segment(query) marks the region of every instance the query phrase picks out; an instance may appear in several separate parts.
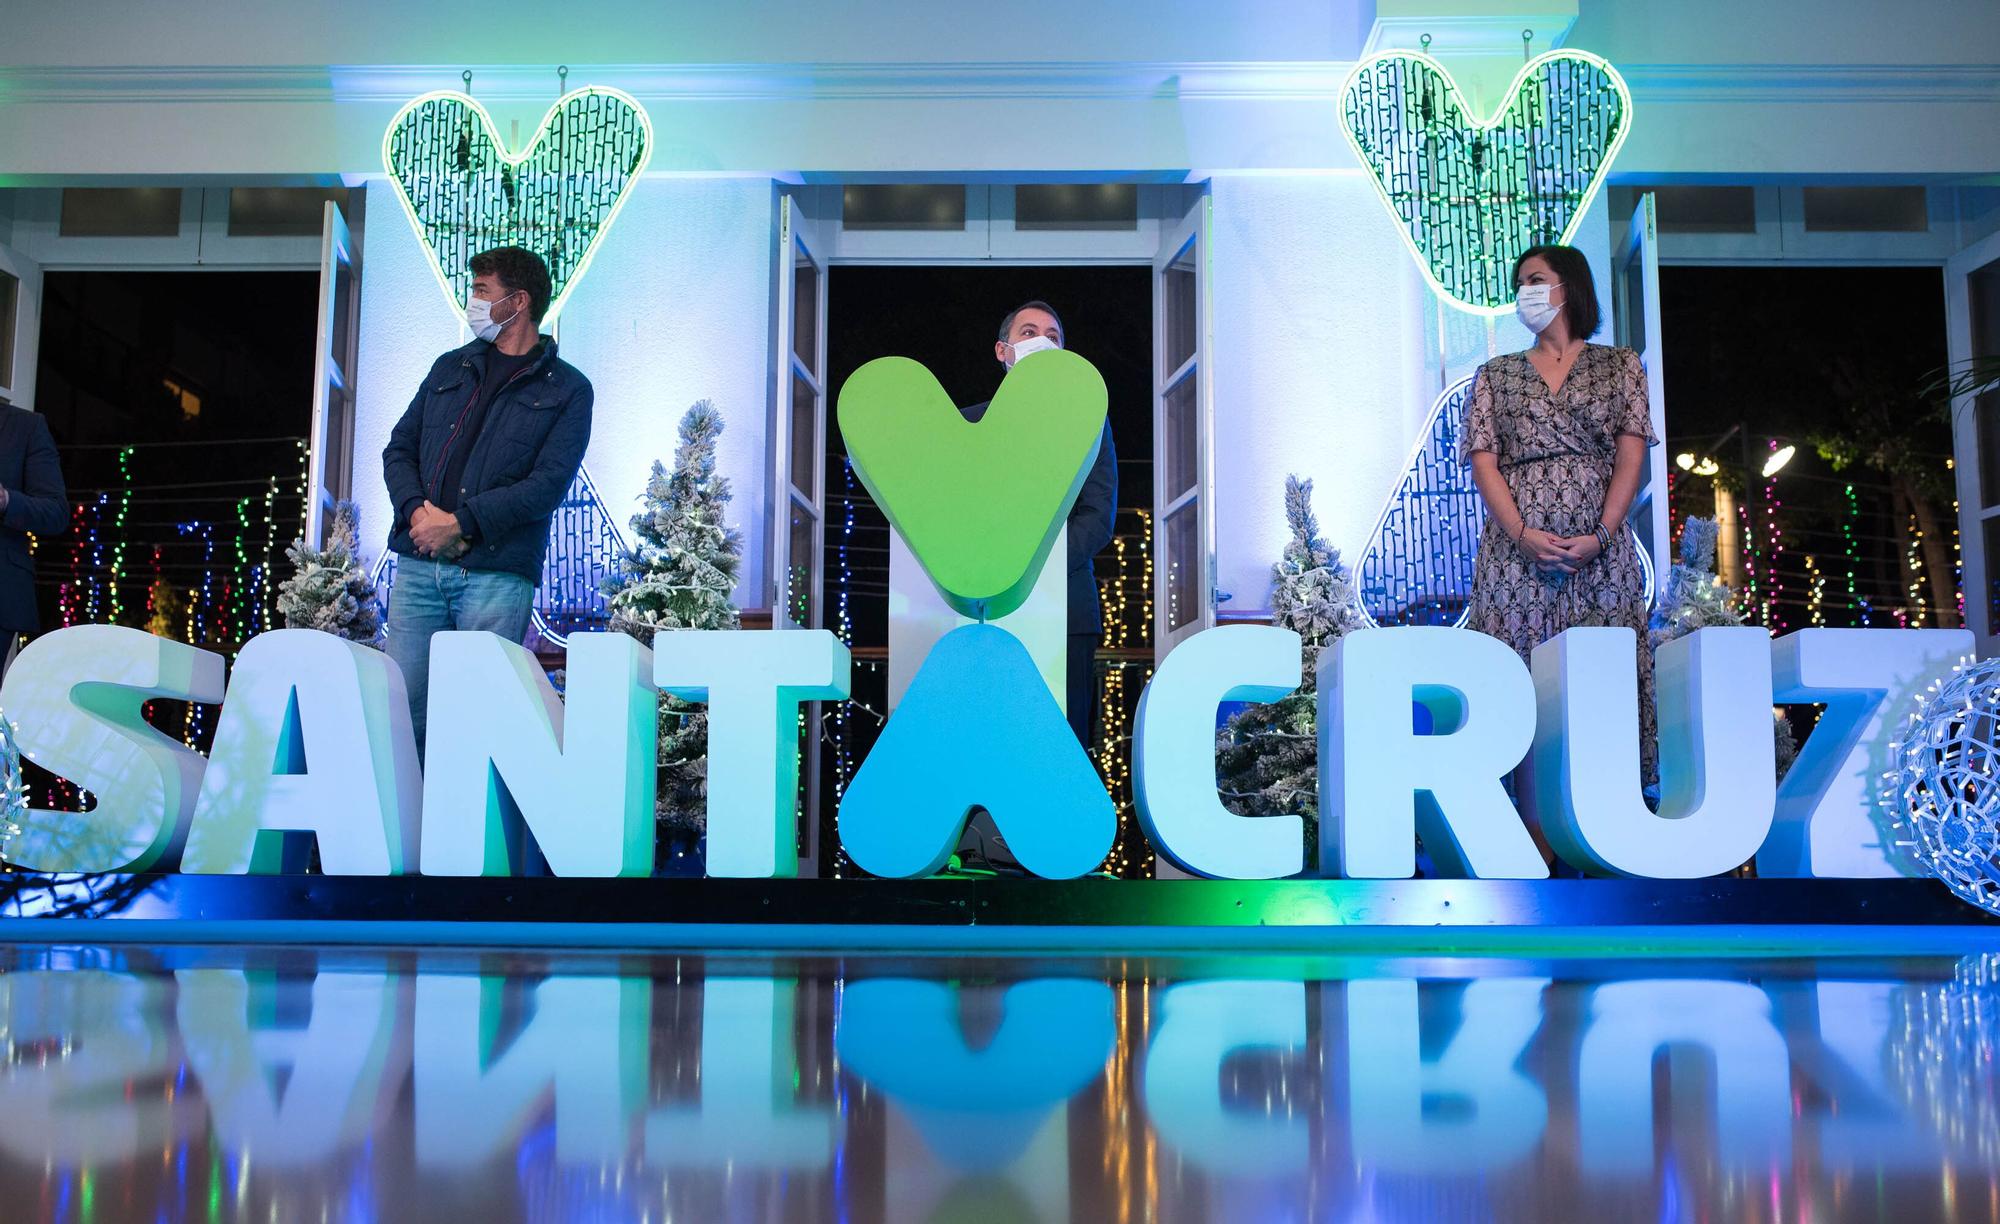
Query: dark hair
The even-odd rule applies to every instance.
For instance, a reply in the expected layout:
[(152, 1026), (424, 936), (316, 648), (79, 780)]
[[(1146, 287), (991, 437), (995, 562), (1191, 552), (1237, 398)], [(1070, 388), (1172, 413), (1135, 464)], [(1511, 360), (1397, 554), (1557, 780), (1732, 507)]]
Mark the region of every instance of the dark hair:
[(1572, 246), (1546, 244), (1529, 247), (1514, 263), (1513, 275), (1517, 285), (1522, 264), (1537, 256), (1546, 261), (1565, 289), (1564, 315), (1572, 338), (1586, 341), (1598, 331), (1602, 317), (1589, 264), (1584, 253)]
[(1057, 312), (1047, 302), (1037, 299), (1024, 303), (1008, 313), (1000, 325), (997, 339), (1002, 342), (1008, 341), (1012, 325), (1019, 313), (1024, 310), (1033, 309), (1047, 313), (1055, 322), (1058, 335), (1066, 339), (1066, 331)]
[(552, 287), (550, 273), (544, 260), (532, 251), (516, 246), (504, 246), (474, 255), (468, 263), (473, 275), (490, 275), (496, 278), (507, 292), (526, 292), (530, 298), (529, 311), (531, 319), (539, 324), (551, 301)]

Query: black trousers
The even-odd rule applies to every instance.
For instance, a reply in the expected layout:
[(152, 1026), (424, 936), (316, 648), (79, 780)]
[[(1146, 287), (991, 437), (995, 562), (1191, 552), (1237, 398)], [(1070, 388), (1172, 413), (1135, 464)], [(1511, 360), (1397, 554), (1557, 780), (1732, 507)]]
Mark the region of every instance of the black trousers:
[(1100, 636), (1097, 632), (1068, 634), (1065, 694), (1068, 720), (1079, 742), (1087, 749), (1091, 748), (1097, 701), (1094, 654)]

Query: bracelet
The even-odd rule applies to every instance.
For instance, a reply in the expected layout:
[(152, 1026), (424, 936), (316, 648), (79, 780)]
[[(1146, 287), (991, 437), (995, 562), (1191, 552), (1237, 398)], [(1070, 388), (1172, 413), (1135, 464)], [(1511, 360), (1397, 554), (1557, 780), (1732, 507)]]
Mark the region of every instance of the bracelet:
[(1611, 536), (1609, 530), (1600, 522), (1595, 525), (1595, 534), (1600, 544), (1600, 552), (1605, 553), (1611, 550)]
[(1520, 520), (1518, 529), (1513, 535), (1514, 542), (1519, 543), (1524, 537), (1527, 526), (1524, 515)]

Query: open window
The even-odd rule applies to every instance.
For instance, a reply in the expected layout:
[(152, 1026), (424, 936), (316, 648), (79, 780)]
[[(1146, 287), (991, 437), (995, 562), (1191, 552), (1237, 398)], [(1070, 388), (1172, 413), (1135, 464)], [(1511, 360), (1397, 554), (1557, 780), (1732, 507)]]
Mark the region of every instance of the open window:
[(38, 345), (42, 275), (41, 266), (7, 245), (0, 243), (0, 398), (22, 408), (33, 410)]
[(1663, 573), (1671, 562), (1665, 409), (1665, 389), (1659, 280), (1658, 237), (1655, 195), (1649, 193), (1639, 197), (1614, 260), (1614, 333), (1617, 344), (1637, 350), (1646, 369), (1651, 426), (1661, 444), (1648, 448), (1645, 473), (1628, 518), (1656, 574)]
[(1991, 656), (2000, 626), (2000, 589), (1992, 585), (2000, 567), (2000, 385), (1995, 385), (1995, 375), (2000, 373), (2000, 234), (1992, 235), (1958, 252), (1946, 262), (1947, 351), (1953, 373), (1970, 392), (1984, 385), (1985, 390), (1958, 396), (1951, 405), (1962, 555), (1962, 590), (1971, 596), (1965, 600), (1966, 625), (1975, 632), (1980, 656)]
[(825, 363), (826, 264), (818, 229), (800, 199), (788, 193), (780, 198), (777, 254), (775, 389), (771, 452), (774, 458), (772, 533), (773, 619), (774, 628), (812, 628), (822, 624), (822, 556), (826, 499), (822, 466), (826, 410)]
[(1192, 195), (1179, 217), (1163, 219), (1161, 243), (1154, 262), (1155, 317), (1154, 394), (1155, 650), (1161, 660), (1180, 642), (1215, 623), (1211, 513), (1212, 417), (1210, 403), (1208, 273), (1211, 197), (1204, 191)]
[(355, 367), (359, 302), (359, 266), (351, 233), (339, 206), (329, 199), (323, 209), (314, 390), (308, 440), (308, 474), (304, 537), (314, 544), (321, 543), (335, 503), (349, 496), (354, 425), (352, 373)]

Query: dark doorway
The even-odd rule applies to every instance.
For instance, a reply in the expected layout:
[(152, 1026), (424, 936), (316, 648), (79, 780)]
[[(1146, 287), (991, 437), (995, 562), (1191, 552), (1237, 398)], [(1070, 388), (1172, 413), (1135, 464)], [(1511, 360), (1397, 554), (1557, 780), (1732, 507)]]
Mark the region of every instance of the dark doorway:
[[(1961, 624), (1951, 433), (1946, 409), (1925, 387), (1947, 361), (1942, 274), (1934, 267), (1682, 267), (1663, 268), (1661, 284), (1672, 516), (1676, 532), (1689, 515), (1706, 517), (1733, 503), (1742, 541), (1741, 590), (1750, 620), (1781, 632), (1809, 626), (1939, 627)], [(1720, 470), (1711, 478), (1681, 469), (1677, 456), (1712, 457)], [(1762, 470), (1786, 446), (1797, 447), (1789, 462), (1767, 478)]]
[[(1137, 872), (1145, 843), (1129, 813), (1129, 724), (1152, 652), (1148, 554), (1153, 493), (1152, 272), (1147, 266), (835, 266), (828, 275), (827, 527), (824, 563), (826, 624), (850, 643), (855, 659), (852, 701), (830, 708), (821, 769), (822, 844), (831, 845), (838, 797), (874, 739), (887, 694), (888, 525), (852, 473), (832, 407), (847, 378), (866, 361), (893, 354), (923, 361), (960, 406), (990, 399), (1004, 372), (992, 352), (999, 325), (1009, 311), (1030, 300), (1047, 300), (1062, 318), (1066, 347), (1092, 361), (1106, 380), (1119, 473), (1118, 537), (1095, 562), (1108, 630), (1098, 657), (1100, 713), (1095, 756), (1121, 808), (1121, 833), (1112, 867)], [(835, 872), (856, 873), (844, 856), (835, 856)]]
[[(43, 630), (74, 623), (118, 623), (232, 655), (250, 635), (277, 626), (275, 588), (288, 572), (283, 550), (300, 534), (306, 436), (310, 419), (319, 284), (313, 272), (49, 272), (45, 281), (35, 409), (46, 417), (57, 443), (71, 504), (69, 534), (37, 543), (37, 585)], [(212, 712), (156, 701), (151, 710), (155, 726), (205, 747)]]

